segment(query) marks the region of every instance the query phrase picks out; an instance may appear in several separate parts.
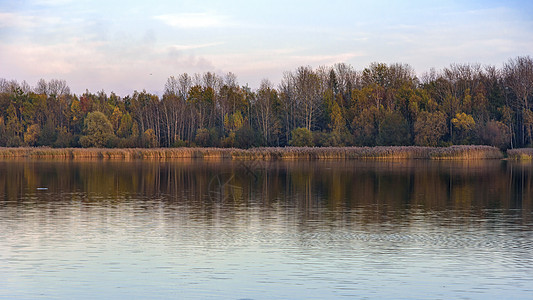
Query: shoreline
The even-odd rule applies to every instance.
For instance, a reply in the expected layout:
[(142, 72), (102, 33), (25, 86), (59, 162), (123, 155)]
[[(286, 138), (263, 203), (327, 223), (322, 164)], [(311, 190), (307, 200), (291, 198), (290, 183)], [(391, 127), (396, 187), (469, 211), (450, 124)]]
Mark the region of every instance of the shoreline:
[[(504, 154), (500, 149), (491, 146), (469, 145), (467, 146), (433, 147), (405, 146), (348, 147), (267, 147), (246, 149), (228, 148), (54, 148), (42, 147), (0, 148), (0, 158), (65, 159), (69, 160), (84, 159), (121, 160), (175, 159), (209, 159), (232, 160), (320, 160), (335, 159), (342, 160), (357, 159), (380, 160), (406, 160), (411, 159), (434, 160), (469, 160), (504, 159)], [(522, 149), (508, 149), (507, 154), (507, 160), (531, 160), (533, 156), (533, 148), (526, 148)]]

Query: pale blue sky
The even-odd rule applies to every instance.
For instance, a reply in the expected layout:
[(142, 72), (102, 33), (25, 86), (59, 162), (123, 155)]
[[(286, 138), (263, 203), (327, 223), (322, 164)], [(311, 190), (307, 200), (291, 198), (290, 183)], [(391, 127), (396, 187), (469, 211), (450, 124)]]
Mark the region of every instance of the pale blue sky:
[(241, 85), (249, 84), (253, 88), (257, 87), (262, 78), (268, 78), (276, 85), (284, 73), (303, 65), (315, 67), (342, 62), (348, 63), (360, 70), (373, 62), (408, 63), (420, 74), (433, 67), (440, 69), (454, 63), (479, 63), (500, 66), (511, 57), (533, 54), (533, 1), (272, 1), (118, 1), (54, 0), (12, 1), (0, 0), (0, 78), (25, 80), (33, 87), (39, 78), (49, 79), (54, 78), (65, 79), (75, 94), (88, 90), (95, 92), (102, 89), (124, 96), (143, 89), (160, 94), (168, 77), (186, 72), (190, 73), (211, 71), (221, 75), (228, 72), (235, 72)]

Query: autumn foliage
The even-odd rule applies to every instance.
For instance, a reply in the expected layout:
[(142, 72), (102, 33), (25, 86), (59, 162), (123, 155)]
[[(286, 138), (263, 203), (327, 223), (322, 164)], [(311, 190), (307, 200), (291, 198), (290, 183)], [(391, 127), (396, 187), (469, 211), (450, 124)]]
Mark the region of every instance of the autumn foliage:
[(229, 73), (221, 76), (208, 72), (203, 74), (170, 76), (165, 84), (162, 96), (142, 91), (121, 97), (113, 93), (107, 94), (103, 91), (78, 95), (72, 93), (64, 80), (40, 80), (34, 88), (25, 83), (0, 79), (0, 147), (18, 147), (22, 146), (136, 148), (207, 147), (240, 148), (301, 146), (334, 147), (412, 146), (491, 145), (501, 149), (527, 147), (533, 144), (533, 60), (528, 56), (511, 59), (500, 68), (475, 64), (453, 64), (439, 71), (431, 70), (418, 76), (409, 65), (374, 63), (360, 71), (346, 64), (315, 68), (303, 66), (284, 74), (279, 84), (275, 85), (265, 79), (256, 90), (238, 84), (236, 75)]

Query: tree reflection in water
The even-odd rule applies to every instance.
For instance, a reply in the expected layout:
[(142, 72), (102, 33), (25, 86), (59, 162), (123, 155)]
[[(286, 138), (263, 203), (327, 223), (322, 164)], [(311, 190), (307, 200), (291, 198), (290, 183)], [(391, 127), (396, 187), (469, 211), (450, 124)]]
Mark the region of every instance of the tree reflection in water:
[[(531, 210), (533, 195), (533, 165), (529, 164), (501, 161), (471, 161), (457, 162), (435, 161), (285, 161), (281, 162), (255, 161), (218, 161), (183, 160), (179, 161), (30, 161), (0, 162), (0, 195), (3, 206), (18, 205), (22, 194), (29, 190), (39, 194), (38, 187), (46, 187), (49, 197), (39, 197), (39, 201), (57, 201), (54, 194), (61, 194), (63, 201), (70, 196), (72, 201), (120, 203), (137, 196), (147, 199), (160, 199), (165, 203), (177, 203), (199, 211), (222, 205), (235, 208), (251, 207), (268, 210), (273, 207), (290, 209), (302, 218), (311, 219), (327, 212), (331, 214), (357, 210), (361, 222), (368, 223), (388, 221), (402, 221), (415, 209), (419, 211), (440, 211), (451, 210), (466, 213), (482, 214), (486, 209), (518, 209)], [(73, 199), (83, 194), (85, 199)]]

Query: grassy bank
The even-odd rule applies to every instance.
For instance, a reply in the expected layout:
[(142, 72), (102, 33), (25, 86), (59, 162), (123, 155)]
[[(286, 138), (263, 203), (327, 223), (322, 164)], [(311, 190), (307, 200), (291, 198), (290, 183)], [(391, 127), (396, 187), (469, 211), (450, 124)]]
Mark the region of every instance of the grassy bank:
[[(325, 147), (321, 148), (309, 147), (287, 147), (281, 148), (275, 147), (246, 149), (224, 148), (165, 148), (145, 149), (137, 148), (117, 149), (95, 148), (46, 148), (42, 147), (32, 148), (0, 148), (0, 158), (46, 158), (69, 159), (116, 159), (123, 160), (146, 159), (177, 159), (198, 158), (205, 159), (268, 160), (286, 160), (299, 159), (304, 160), (327, 159), (384, 159), (388, 160), (403, 159), (427, 159), (450, 160), (485, 159), (500, 159), (504, 156), (498, 148), (487, 146), (454, 146), (442, 148), (407, 146), (399, 146), (397, 147)], [(529, 152), (530, 158), (533, 152)]]
[(532, 160), (533, 158), (533, 148), (522, 148), (520, 149), (510, 149), (507, 151), (508, 157), (508, 159), (513, 160)]

